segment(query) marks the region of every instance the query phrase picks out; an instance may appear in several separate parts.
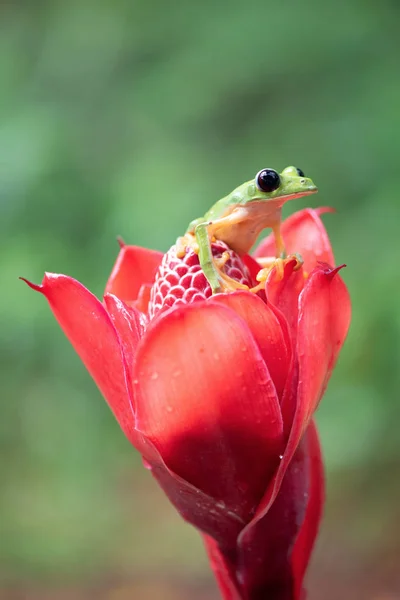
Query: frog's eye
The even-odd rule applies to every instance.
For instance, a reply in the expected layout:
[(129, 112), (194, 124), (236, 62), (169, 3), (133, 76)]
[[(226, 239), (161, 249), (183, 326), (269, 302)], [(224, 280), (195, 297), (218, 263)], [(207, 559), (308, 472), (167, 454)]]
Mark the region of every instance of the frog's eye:
[(296, 168), (297, 174), (301, 177), (305, 177), (305, 175), (303, 171), (299, 168)]
[(262, 191), (267, 193), (275, 191), (280, 185), (280, 176), (275, 170), (271, 169), (262, 169), (256, 176), (255, 181), (258, 188)]

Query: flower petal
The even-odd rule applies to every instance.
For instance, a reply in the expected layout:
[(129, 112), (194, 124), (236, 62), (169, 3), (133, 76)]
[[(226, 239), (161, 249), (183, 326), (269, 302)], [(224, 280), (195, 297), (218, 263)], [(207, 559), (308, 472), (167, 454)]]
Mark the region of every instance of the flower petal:
[(135, 381), (137, 428), (152, 440), (170, 469), (227, 507), (241, 518), (247, 519), (259, 501), (267, 482), (277, 465), (282, 442), (282, 420), (275, 388), (256, 344), (245, 322), (231, 310), (216, 303), (199, 302), (168, 311), (152, 324), (138, 347), (134, 372)]
[(146, 249), (141, 247), (128, 245), (122, 245), (118, 256), (106, 286), (105, 293), (109, 293), (115, 295), (126, 303), (133, 302), (137, 300), (140, 288), (145, 284), (152, 284), (154, 280), (156, 272), (162, 260), (163, 253), (153, 250)]
[[(304, 261), (304, 269), (309, 274), (319, 261), (325, 262), (334, 267), (334, 258), (328, 235), (319, 215), (325, 212), (332, 212), (331, 208), (320, 208), (316, 210), (310, 208), (306, 208), (293, 214), (282, 223), (281, 232), (285, 245), (288, 254), (299, 253), (302, 257)], [(273, 234), (264, 239), (253, 254), (254, 257), (275, 256), (275, 240)]]
[(314, 412), (326, 386), (348, 331), (351, 318), (351, 305), (348, 290), (338, 272), (343, 266), (333, 269), (328, 265), (320, 264), (314, 269), (306, 283), (304, 289), (299, 298), (299, 314), (298, 337), (299, 377), (298, 400), (304, 411), (306, 425)]
[(298, 298), (304, 286), (304, 273), (302, 267), (296, 270), (297, 260), (290, 260), (285, 263), (284, 268), (283, 276), (280, 276), (276, 267), (271, 270), (267, 280), (265, 290), (268, 303), (272, 303), (284, 316), (288, 324), (292, 339), (295, 340), (297, 335), (298, 307)]
[(132, 398), (133, 397), (132, 386), (132, 376), (134, 356), (137, 344), (144, 333), (144, 323), (138, 310), (126, 306), (122, 300), (111, 294), (106, 294), (104, 300), (107, 310), (118, 333), (122, 347), (125, 359), (127, 371), (127, 383), (129, 387)]
[(131, 408), (131, 396), (127, 385), (126, 366), (121, 344), (128, 358), (136, 338), (134, 328), (130, 339), (128, 329), (133, 326), (132, 322), (124, 323), (125, 319), (129, 320), (125, 307), (114, 296), (107, 296), (105, 301), (124, 340), (122, 343), (110, 316), (103, 305), (81, 284), (72, 278), (62, 275), (46, 274), (40, 286), (24, 280), (31, 288), (42, 293), (47, 299), (57, 320), (108, 402), (125, 434), (130, 441), (143, 455), (154, 475), (184, 519), (211, 533), (222, 543), (229, 539), (233, 544), (244, 525), (242, 520), (213, 499), (178, 476), (167, 468), (154, 445), (139, 432), (134, 429), (134, 418)]
[(251, 278), (255, 286), (257, 284), (257, 280), (256, 278), (261, 268), (261, 267), (257, 261), (251, 255), (247, 254), (246, 254), (241, 257), (241, 258), (243, 262), (248, 269), (250, 273)]
[(227, 556), (222, 553), (216, 542), (211, 536), (203, 535), (203, 540), (208, 556), (211, 568), (217, 581), (223, 600), (242, 600), (243, 597), (238, 590), (235, 569), (235, 565), (228, 560)]
[(314, 411), (324, 391), (340, 350), (346, 337), (350, 322), (351, 308), (348, 291), (338, 272), (341, 267), (333, 269), (326, 265), (319, 265), (311, 274), (299, 299), (299, 321), (297, 347), (298, 363), (298, 385), (294, 418), (287, 445), (277, 472), (258, 508), (253, 524), (267, 513), (275, 499), (282, 483), (283, 478)]
[(278, 398), (282, 397), (283, 391), (287, 378), (291, 355), (291, 349), (281, 323), (272, 307), (264, 303), (260, 298), (249, 292), (234, 292), (236, 293), (214, 295), (208, 302), (221, 304), (230, 308), (246, 322), (260, 350), (276, 388)]
[(246, 529), (246, 533), (240, 536), (237, 552), (221, 549), (215, 541), (207, 536), (203, 536), (211, 565), (219, 585), (223, 598), (227, 600), (236, 600), (240, 598), (274, 598), (274, 600), (300, 600), (302, 592), (302, 584), (321, 517), (324, 492), (323, 467), (315, 424), (312, 420), (303, 440), (300, 444), (286, 473), (279, 493), (268, 514), (261, 520)]
[(125, 434), (131, 442), (135, 444), (134, 419), (131, 406), (131, 398), (127, 384), (126, 368), (120, 341), (116, 330), (107, 311), (100, 301), (79, 282), (72, 278), (64, 275), (46, 273), (41, 285), (35, 285), (25, 280), (31, 288), (43, 294), (48, 301), (55, 317), (69, 340), (99, 388), (108, 403)]
[(308, 491), (308, 502), (306, 512), (300, 532), (295, 543), (292, 555), (292, 568), (294, 576), (295, 588), (295, 598), (301, 598), (302, 584), (316, 537), (318, 532), (320, 522), (323, 510), (325, 491), (325, 487), (323, 463), (317, 431), (314, 420), (311, 420), (307, 432), (307, 437), (306, 442), (308, 446), (308, 452), (310, 463), (310, 471)]
[(307, 435), (299, 445), (286, 471), (280, 490), (268, 512), (259, 520), (255, 519), (248, 525), (240, 535), (238, 545), (237, 575), (245, 591), (244, 598), (272, 598), (280, 600), (294, 599), (294, 585), (291, 558), (291, 552), (306, 514), (311, 462), (308, 450)]
[(211, 536), (223, 547), (234, 547), (238, 536), (245, 524), (239, 516), (229, 509), (224, 503), (217, 501), (201, 490), (171, 471), (159, 457), (158, 452), (148, 439), (145, 451), (145, 459), (154, 477), (183, 519), (190, 523), (201, 531)]

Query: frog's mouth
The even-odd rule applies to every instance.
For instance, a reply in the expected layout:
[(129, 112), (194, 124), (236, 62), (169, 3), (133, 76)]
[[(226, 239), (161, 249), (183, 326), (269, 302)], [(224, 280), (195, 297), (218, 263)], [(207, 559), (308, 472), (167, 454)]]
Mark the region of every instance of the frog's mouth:
[(284, 204), (288, 201), (297, 199), (314, 194), (318, 192), (318, 188), (315, 187), (314, 189), (311, 189), (298, 192), (279, 197), (275, 199), (272, 199), (271, 202), (276, 202), (276, 206), (278, 207), (283, 205)]

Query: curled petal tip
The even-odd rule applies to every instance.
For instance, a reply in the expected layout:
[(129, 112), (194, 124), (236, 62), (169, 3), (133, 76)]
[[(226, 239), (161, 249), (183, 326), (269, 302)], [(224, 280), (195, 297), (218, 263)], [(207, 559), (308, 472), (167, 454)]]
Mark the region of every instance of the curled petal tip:
[(32, 289), (41, 293), (43, 293), (43, 285), (41, 284), (36, 284), (23, 277), (19, 277), (19, 279), (23, 281)]
[(123, 249), (126, 245), (122, 237), (121, 236), (117, 236), (117, 242), (120, 248)]
[(325, 275), (330, 276), (328, 277), (333, 278), (339, 271), (347, 266), (346, 264), (342, 264), (334, 268), (329, 265), (329, 264), (322, 262), (319, 261), (317, 264), (321, 267)]

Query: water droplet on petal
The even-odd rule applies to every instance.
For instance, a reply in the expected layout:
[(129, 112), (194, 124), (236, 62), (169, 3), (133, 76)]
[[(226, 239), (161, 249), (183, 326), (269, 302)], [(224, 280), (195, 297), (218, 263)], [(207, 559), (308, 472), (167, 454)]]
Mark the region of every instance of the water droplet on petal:
[(158, 374), (157, 372), (153, 372), (151, 375), (151, 379), (154, 380), (156, 380), (158, 378)]
[(171, 406), (167, 406), (166, 409), (168, 413), (172, 413), (173, 412), (173, 408)]
[(282, 460), (283, 459), (283, 455), (279, 455), (279, 459)]

